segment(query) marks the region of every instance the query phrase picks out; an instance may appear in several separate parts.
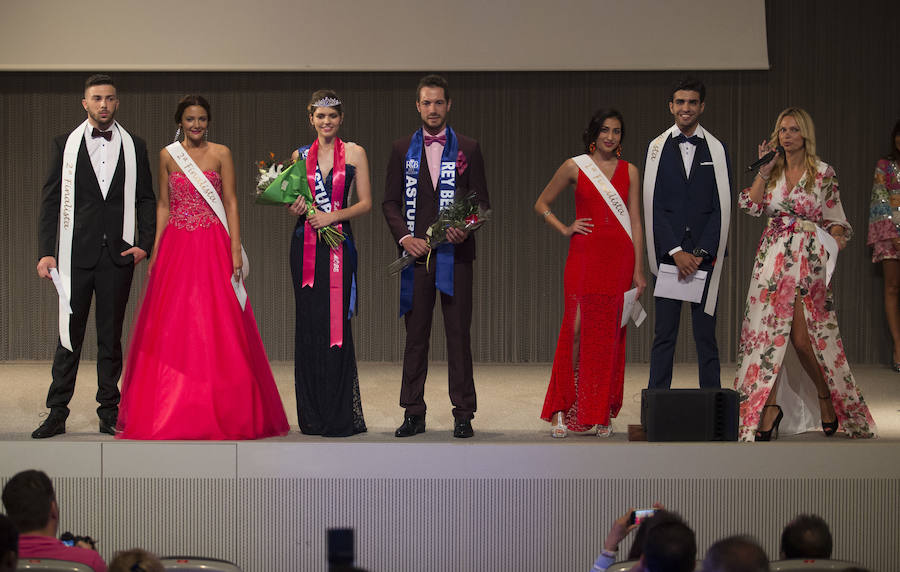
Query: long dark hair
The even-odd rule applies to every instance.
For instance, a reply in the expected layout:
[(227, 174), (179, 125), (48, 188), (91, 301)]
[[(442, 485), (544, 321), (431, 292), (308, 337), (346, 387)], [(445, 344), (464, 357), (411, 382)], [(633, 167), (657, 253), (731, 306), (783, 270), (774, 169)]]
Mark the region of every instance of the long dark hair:
[(601, 128), (605, 120), (609, 118), (615, 118), (619, 120), (621, 125), (621, 130), (620, 145), (624, 142), (626, 133), (624, 120), (622, 115), (618, 110), (611, 108), (602, 108), (595, 112), (588, 125), (585, 129), (582, 137), (586, 154), (591, 154), (590, 145), (595, 142), (599, 134)]
[(896, 161), (900, 161), (900, 149), (898, 149), (896, 141), (896, 137), (900, 134), (900, 119), (895, 124), (891, 133), (890, 146), (891, 151), (886, 155), (887, 159)]

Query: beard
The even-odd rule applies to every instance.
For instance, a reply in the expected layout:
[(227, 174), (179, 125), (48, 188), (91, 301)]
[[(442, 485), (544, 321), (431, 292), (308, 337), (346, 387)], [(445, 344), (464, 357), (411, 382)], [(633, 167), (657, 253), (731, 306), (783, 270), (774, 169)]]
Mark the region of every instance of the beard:
[(97, 126), (103, 130), (107, 130), (113, 123), (115, 118), (115, 111), (110, 111), (106, 119), (101, 118), (100, 114), (88, 111), (88, 115), (93, 121)]

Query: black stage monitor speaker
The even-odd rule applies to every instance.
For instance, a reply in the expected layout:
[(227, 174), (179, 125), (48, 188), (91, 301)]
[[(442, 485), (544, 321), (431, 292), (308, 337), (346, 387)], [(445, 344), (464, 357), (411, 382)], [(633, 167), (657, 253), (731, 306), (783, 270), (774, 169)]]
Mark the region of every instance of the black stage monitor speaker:
[(728, 389), (644, 389), (642, 393), (641, 406), (641, 423), (646, 433), (647, 441), (736, 441), (738, 437), (738, 421), (739, 399), (736, 391)]

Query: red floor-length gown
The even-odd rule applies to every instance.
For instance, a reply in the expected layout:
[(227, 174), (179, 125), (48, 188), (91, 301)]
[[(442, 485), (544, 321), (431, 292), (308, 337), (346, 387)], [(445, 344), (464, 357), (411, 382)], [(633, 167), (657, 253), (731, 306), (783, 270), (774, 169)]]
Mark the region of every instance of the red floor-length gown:
[[(580, 169), (575, 190), (576, 218), (590, 218), (594, 226), (588, 235), (572, 234), (564, 275), (565, 310), (555, 355), (552, 373), (541, 416), (548, 421), (556, 411), (564, 411), (568, 428), (577, 431), (584, 430), (595, 424), (610, 425), (610, 419), (618, 414), (622, 404), (624, 373), (626, 328), (619, 328), (624, 293), (631, 287), (635, 262), (634, 247), (628, 235), (588, 177)], [(627, 162), (620, 160), (610, 181), (627, 205), (630, 179)], [(573, 360), (576, 318), (580, 317), (580, 345), (577, 359)]]

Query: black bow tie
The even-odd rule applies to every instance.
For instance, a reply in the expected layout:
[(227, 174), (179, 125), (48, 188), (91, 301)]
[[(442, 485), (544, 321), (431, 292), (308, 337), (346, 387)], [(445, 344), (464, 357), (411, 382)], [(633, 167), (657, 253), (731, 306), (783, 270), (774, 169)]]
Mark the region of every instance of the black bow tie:
[(106, 131), (101, 131), (94, 127), (91, 134), (93, 138), (103, 137), (107, 141), (111, 141), (112, 135), (112, 130)]
[(676, 142), (680, 144), (686, 142), (691, 144), (695, 146), (699, 145), (701, 139), (698, 135), (694, 135), (687, 137), (682, 133), (675, 137)]

